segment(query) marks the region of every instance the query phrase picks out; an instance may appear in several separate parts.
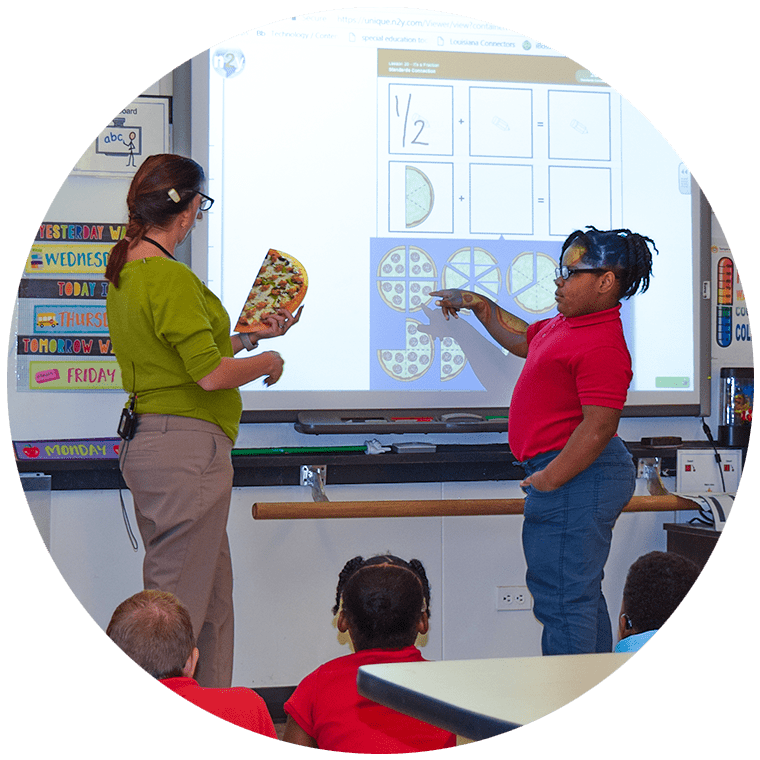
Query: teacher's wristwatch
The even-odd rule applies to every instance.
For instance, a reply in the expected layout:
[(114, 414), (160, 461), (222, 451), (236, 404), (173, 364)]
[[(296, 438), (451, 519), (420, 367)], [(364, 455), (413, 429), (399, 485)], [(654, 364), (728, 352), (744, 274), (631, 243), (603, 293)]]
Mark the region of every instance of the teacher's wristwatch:
[(250, 336), (246, 333), (237, 333), (240, 339), (242, 344), (246, 350), (251, 351), (255, 349), (258, 345), (258, 341), (254, 342), (252, 341)]

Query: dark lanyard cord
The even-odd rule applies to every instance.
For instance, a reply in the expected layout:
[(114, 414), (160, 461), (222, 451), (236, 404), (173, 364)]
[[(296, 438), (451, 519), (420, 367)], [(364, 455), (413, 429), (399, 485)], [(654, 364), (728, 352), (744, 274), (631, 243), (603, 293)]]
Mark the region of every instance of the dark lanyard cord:
[(162, 251), (166, 256), (175, 261), (177, 259), (170, 253), (160, 244), (156, 241), (144, 235), (143, 239), (147, 242), (152, 244)]
[[(126, 487), (126, 483), (123, 477), (123, 467), (126, 457), (129, 442), (134, 435), (134, 427), (130, 425), (130, 430), (122, 437), (121, 423), (120, 422), (119, 436), (120, 436), (118, 469), (119, 471), (119, 496), (123, 518), (130, 542), (134, 551), (138, 552), (138, 544), (130, 523), (123, 497), (122, 483)], [(136, 391), (133, 390), (129, 410), (129, 414), (133, 418), (129, 421), (134, 423), (134, 410), (136, 399)], [(132, 361), (133, 375), (133, 389), (135, 388), (135, 371), (134, 364)], [(122, 422), (126, 411), (126, 410), (122, 410)]]
[(119, 493), (122, 515), (130, 542), (134, 551), (138, 552), (138, 543), (131, 527), (123, 496), (122, 483), (126, 486), (122, 472), (122, 464), (125, 459), (129, 441), (122, 439), (120, 445), (119, 460), (119, 476), (120, 480)]

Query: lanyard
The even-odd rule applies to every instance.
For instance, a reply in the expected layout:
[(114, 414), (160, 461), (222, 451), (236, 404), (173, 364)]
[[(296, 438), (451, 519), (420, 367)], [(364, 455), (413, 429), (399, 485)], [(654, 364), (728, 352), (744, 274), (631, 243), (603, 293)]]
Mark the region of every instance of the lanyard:
[(144, 235), (143, 240), (152, 244), (158, 248), (167, 256), (171, 259), (176, 261), (176, 258), (164, 248), (164, 247), (154, 240)]

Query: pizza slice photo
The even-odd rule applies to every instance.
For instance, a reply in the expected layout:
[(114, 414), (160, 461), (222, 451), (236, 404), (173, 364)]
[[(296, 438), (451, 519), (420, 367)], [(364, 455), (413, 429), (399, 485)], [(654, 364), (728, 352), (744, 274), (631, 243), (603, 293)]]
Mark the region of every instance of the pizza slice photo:
[(247, 298), (235, 327), (236, 332), (254, 333), (269, 328), (264, 320), (275, 315), (278, 309), (285, 308), (294, 314), (305, 298), (308, 285), (308, 275), (303, 265), (291, 255), (271, 248), (266, 255)]

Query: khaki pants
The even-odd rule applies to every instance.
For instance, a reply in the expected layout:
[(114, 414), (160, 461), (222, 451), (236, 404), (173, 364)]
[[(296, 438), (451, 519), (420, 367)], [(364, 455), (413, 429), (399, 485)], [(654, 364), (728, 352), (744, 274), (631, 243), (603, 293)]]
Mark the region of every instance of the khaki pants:
[(144, 588), (173, 592), (189, 610), (200, 655), (195, 677), (202, 687), (228, 687), (231, 683), (234, 639), (231, 560), (226, 529), (230, 503), (233, 472), (231, 460), (232, 441), (214, 423), (179, 416), (146, 414), (139, 416), (136, 436), (126, 444), (122, 459), (122, 472), (133, 497), (137, 522), (145, 547), (143, 570)]

